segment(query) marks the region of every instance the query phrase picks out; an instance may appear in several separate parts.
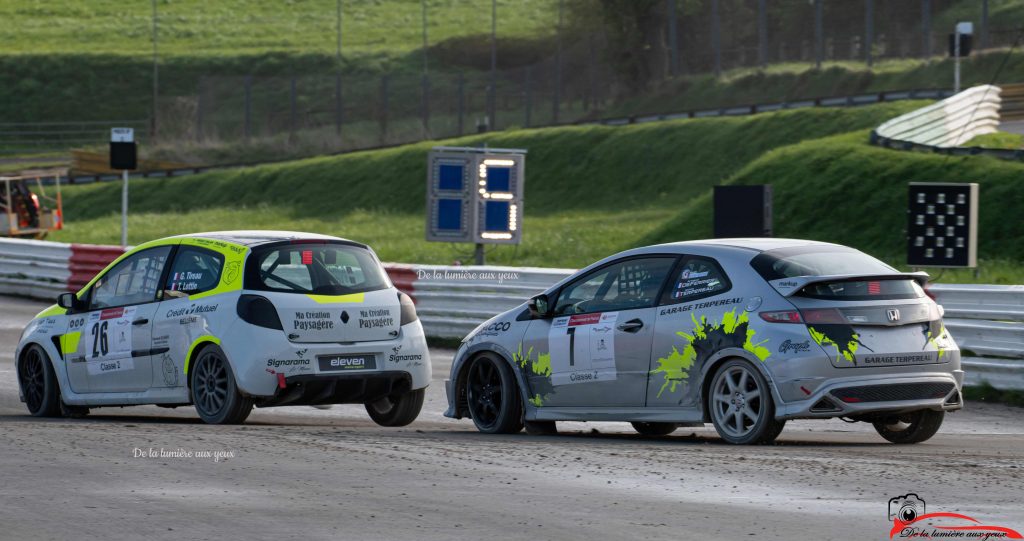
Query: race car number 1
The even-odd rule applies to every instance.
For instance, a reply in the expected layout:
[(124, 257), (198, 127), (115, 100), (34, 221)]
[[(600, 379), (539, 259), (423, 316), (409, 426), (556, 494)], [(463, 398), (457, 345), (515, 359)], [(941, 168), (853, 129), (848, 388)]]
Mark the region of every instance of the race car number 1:
[[(91, 313), (87, 322), (83, 341), (85, 346), (84, 354), (89, 364), (89, 372), (95, 374), (118, 370), (130, 369), (132, 353), (132, 320), (135, 313), (135, 307), (124, 307), (103, 310)], [(126, 359), (126, 362), (104, 363), (115, 359)]]

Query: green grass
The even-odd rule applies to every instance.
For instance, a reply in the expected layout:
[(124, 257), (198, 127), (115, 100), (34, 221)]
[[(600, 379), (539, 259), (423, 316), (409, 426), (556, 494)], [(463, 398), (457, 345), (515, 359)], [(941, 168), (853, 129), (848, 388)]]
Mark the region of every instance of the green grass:
[[(757, 184), (770, 182), (773, 187), (775, 234), (781, 237), (803, 237), (851, 245), (898, 264), (905, 253), (906, 183), (917, 181), (979, 182), (980, 186), (979, 257), (983, 262), (976, 276), (974, 271), (948, 271), (942, 280), (954, 282), (1018, 283), (1023, 279), (1024, 239), (1019, 221), (1011, 219), (1024, 202), (1024, 195), (1019, 190), (1019, 180), (1024, 173), (1024, 164), (984, 156), (950, 157), (883, 149), (867, 145), (868, 129), (800, 143), (772, 150), (748, 164), (729, 179), (726, 184)], [(683, 237), (700, 238), (711, 234), (711, 192), (706, 191), (645, 239), (649, 242), (665, 242)]]
[(1018, 150), (1024, 148), (1024, 135), (1014, 133), (1002, 132), (995, 132), (995, 133), (980, 135), (973, 138), (962, 146), (974, 146), (1001, 149), (1009, 149)]
[[(695, 119), (617, 127), (581, 126), (503, 132), (446, 141), (442, 144), (524, 148), (529, 149), (523, 245), (494, 248), (487, 258), (494, 263), (575, 267), (636, 244), (669, 221), (690, 202), (770, 149), (804, 140), (871, 127), (923, 104), (906, 102), (851, 109), (808, 109), (744, 117)], [(401, 147), (212, 173), (176, 179), (142, 179), (131, 182), (131, 243), (173, 234), (215, 229), (260, 228), (289, 228), (335, 234), (371, 243), (386, 260), (445, 264), (468, 259), (468, 246), (424, 242), (424, 184), (427, 151), (439, 141)], [(64, 191), (67, 228), (53, 238), (81, 242), (109, 243), (118, 242), (120, 188), (117, 183), (69, 186)]]
[[(334, 54), (336, 47), (336, 0), (218, 0), (212, 3), (196, 0), (157, 0), (159, 47), (163, 54), (173, 56), (244, 56), (275, 52)], [(93, 54), (147, 56), (152, 54), (152, 14), (150, 1), (64, 0), (57, 2), (13, 0), (0, 3), (0, 55), (39, 54)], [(422, 47), (420, 1), (343, 0), (342, 50), (358, 53), (403, 53)], [(490, 32), (491, 0), (428, 0), (428, 36), (433, 44), (457, 36)], [(503, 37), (533, 37), (552, 33), (557, 23), (556, 4), (548, 0), (498, 0), (498, 15)]]

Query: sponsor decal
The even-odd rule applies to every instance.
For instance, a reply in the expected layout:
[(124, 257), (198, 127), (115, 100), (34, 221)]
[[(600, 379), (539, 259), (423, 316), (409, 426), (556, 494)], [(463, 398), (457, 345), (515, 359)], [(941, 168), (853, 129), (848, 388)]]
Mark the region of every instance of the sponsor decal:
[(347, 311), (343, 310), (341, 314), (340, 318), (343, 324), (347, 324), (350, 318), (350, 317)]
[(870, 355), (861, 359), (861, 362), (866, 365), (894, 365), (917, 364), (924, 364), (936, 362), (936, 358), (929, 354), (908, 354), (906, 355)]
[(192, 304), (192, 305), (175, 309), (168, 310), (164, 317), (168, 319), (194, 314), (198, 315), (215, 312), (219, 309), (219, 304)]
[(231, 285), (236, 281), (239, 275), (240, 267), (240, 261), (233, 261), (226, 264), (224, 270), (223, 283), (226, 285)]
[(658, 315), (668, 315), (721, 306), (726, 306), (734, 304), (738, 304), (743, 302), (743, 297), (738, 298), (722, 299), (697, 303), (680, 305), (661, 309)]
[(684, 280), (689, 279), (694, 279), (706, 277), (709, 273), (709, 271), (698, 272), (687, 269), (682, 271), (680, 275), (680, 279)]
[(420, 354), (401, 354), (402, 344), (392, 348), (392, 352), (388, 358), (388, 362), (407, 362), (422, 361), (424, 355)]
[(354, 370), (372, 369), (376, 368), (375, 356), (371, 354), (358, 354), (356, 355), (322, 355), (317, 357), (320, 372), (332, 372)]
[(888, 504), (888, 516), (892, 523), (890, 531), (890, 539), (903, 538), (946, 539), (952, 538), (989, 540), (994, 539), (1024, 539), (1019, 531), (1005, 526), (987, 525), (972, 517), (961, 513), (939, 512), (927, 513), (925, 501), (916, 494), (910, 493), (891, 498)]
[[(675, 345), (668, 355), (657, 359), (658, 367), (651, 372), (652, 376), (658, 374), (662, 375), (663, 383), (657, 394), (658, 398), (665, 392), (674, 393), (688, 382), (690, 369), (695, 365), (699, 367), (717, 351), (727, 348), (740, 348), (748, 351), (764, 362), (770, 355), (770, 350), (763, 345), (769, 340), (755, 341), (756, 331), (749, 326), (748, 312), (742, 311), (738, 316), (734, 308), (722, 314), (720, 321), (710, 320), (706, 315), (698, 318), (696, 314), (690, 313), (693, 326), (689, 331), (680, 331), (676, 334), (687, 341), (681, 352)], [(738, 302), (743, 299), (731, 299)]]
[(513, 355), (513, 360), (524, 372), (528, 383), (530, 396), (528, 402), (537, 407), (542, 406), (544, 401), (555, 391), (551, 380), (552, 373), (550, 353), (546, 354), (538, 354), (536, 360), (533, 359), (533, 350), (532, 346), (524, 355), (522, 348), (522, 343), (520, 342), (517, 350)]
[(283, 366), (286, 367), (291, 367), (306, 366), (310, 365), (310, 359), (278, 359), (272, 358), (267, 360), (267, 367), (279, 368)]
[(177, 367), (169, 354), (166, 353), (162, 355), (161, 362), (161, 370), (164, 383), (169, 387), (175, 387), (179, 385), (179, 373)]
[(790, 280), (786, 280), (778, 282), (778, 286), (780, 287), (787, 288), (792, 288), (797, 286), (798, 282)]
[(334, 322), (329, 311), (294, 311), (293, 329), (306, 331), (309, 330), (321, 331), (334, 329)]
[(359, 316), (358, 325), (360, 329), (384, 328), (394, 326), (395, 321), (389, 309), (381, 308), (383, 309), (363, 309), (359, 310)]
[(834, 347), (837, 359), (842, 358), (856, 366), (857, 362), (856, 354), (860, 347), (869, 351), (873, 351), (861, 342), (858, 334), (854, 331), (852, 326), (840, 324), (818, 324), (812, 327), (808, 326), (809, 333), (814, 341), (824, 348)]
[(548, 338), (552, 385), (560, 385), (600, 381), (610, 381), (618, 378), (615, 363), (614, 328), (619, 312), (604, 313), (582, 314), (555, 318), (552, 322)]
[(478, 332), (475, 336), (497, 336), (511, 329), (512, 323), (507, 321), (502, 322), (495, 322), (486, 326)]
[(71, 318), (69, 321), (69, 332), (77, 329), (81, 329), (85, 327), (86, 319), (85, 317), (81, 317), (77, 318)]
[(796, 353), (808, 352), (810, 348), (810, 342), (806, 340), (802, 342), (794, 342), (788, 338), (779, 346), (778, 351), (780, 353), (787, 353), (791, 352)]

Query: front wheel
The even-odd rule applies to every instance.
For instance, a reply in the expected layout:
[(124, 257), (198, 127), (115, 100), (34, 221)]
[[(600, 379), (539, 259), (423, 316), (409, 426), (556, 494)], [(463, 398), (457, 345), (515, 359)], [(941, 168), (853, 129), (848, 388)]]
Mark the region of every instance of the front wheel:
[(222, 349), (215, 345), (209, 345), (201, 351), (190, 369), (192, 400), (201, 419), (208, 424), (240, 424), (249, 416), (253, 407), (253, 399), (240, 394), (230, 366)]
[(755, 367), (745, 360), (735, 359), (726, 362), (719, 368), (714, 377), (708, 398), (708, 406), (711, 412), (711, 417), (716, 430), (725, 441), (732, 444), (768, 444), (775, 440), (785, 426), (785, 421), (777, 421), (774, 417), (774, 406), (771, 392), (766, 380)]
[(923, 442), (929, 439), (937, 433), (944, 419), (944, 411), (928, 410), (920, 410), (911, 412), (900, 414), (884, 420), (872, 423), (875, 429), (884, 439), (896, 444), (913, 444)]
[(40, 346), (33, 344), (28, 347), (21, 357), (18, 369), (19, 383), (21, 387), (21, 391), (30, 414), (37, 417), (55, 417), (61, 415), (61, 403), (60, 390), (49, 357)]
[(472, 361), (464, 384), (470, 415), (475, 425), (480, 432), (495, 434), (500, 433), (519, 433), (523, 427), (523, 415), (521, 399), (515, 377), (507, 363), (489, 354), (483, 354)]
[(408, 425), (416, 419), (421, 411), (425, 396), (425, 389), (417, 389), (405, 393), (387, 396), (364, 406), (372, 420), (381, 426), (390, 427), (399, 427)]

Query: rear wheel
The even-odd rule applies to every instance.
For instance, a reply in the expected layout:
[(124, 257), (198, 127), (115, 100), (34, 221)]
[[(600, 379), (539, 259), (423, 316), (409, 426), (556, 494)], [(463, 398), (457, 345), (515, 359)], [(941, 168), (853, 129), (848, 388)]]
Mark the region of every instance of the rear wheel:
[(928, 440), (937, 433), (944, 419), (944, 411), (926, 410), (920, 410), (896, 415), (891, 418), (872, 423), (875, 429), (885, 439), (896, 444), (914, 444)]
[(25, 402), (30, 414), (37, 417), (53, 417), (61, 415), (61, 405), (60, 390), (49, 357), (40, 346), (33, 344), (28, 347), (21, 357), (18, 368), (19, 382)]
[(714, 377), (707, 400), (714, 426), (721, 437), (726, 441), (733, 444), (767, 444), (775, 440), (784, 428), (785, 421), (775, 421), (773, 400), (767, 382), (757, 369), (746, 360), (735, 359), (726, 362), (719, 368)]
[(230, 366), (221, 348), (215, 345), (209, 345), (200, 352), (190, 369), (192, 400), (201, 419), (208, 424), (240, 424), (249, 416), (253, 407), (253, 399), (241, 395), (238, 388)]
[(662, 436), (670, 434), (675, 431), (678, 427), (677, 423), (654, 422), (632, 422), (631, 425), (639, 434), (647, 436)]
[(421, 411), (425, 396), (425, 389), (418, 389), (404, 393), (387, 396), (364, 406), (372, 420), (381, 426), (392, 427), (406, 426), (414, 421)]
[(473, 360), (465, 381), (465, 394), (467, 398), (470, 416), (478, 430), (485, 433), (518, 433), (523, 427), (521, 396), (514, 375), (508, 364), (489, 353), (485, 353)]

